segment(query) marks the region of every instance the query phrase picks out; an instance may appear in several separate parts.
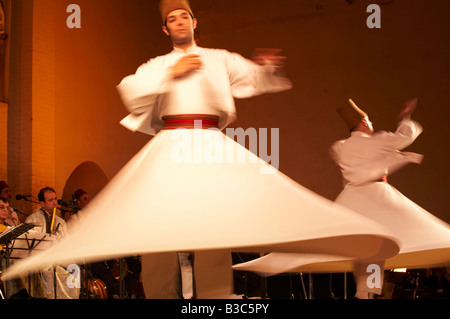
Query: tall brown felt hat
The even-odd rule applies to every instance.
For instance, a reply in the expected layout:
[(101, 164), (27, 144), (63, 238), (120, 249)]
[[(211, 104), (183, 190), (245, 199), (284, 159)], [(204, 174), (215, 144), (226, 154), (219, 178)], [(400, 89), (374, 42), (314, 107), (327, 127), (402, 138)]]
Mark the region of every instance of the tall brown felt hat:
[(367, 113), (363, 111), (354, 103), (352, 99), (347, 100), (349, 103), (342, 106), (337, 109), (337, 112), (344, 121), (347, 126), (350, 130), (354, 129), (360, 122), (363, 118), (367, 117)]
[(174, 10), (183, 9), (189, 12), (193, 18), (195, 16), (194, 15), (191, 8), (189, 3), (188, 0), (161, 0), (160, 3), (160, 11), (163, 24), (165, 24), (168, 14)]

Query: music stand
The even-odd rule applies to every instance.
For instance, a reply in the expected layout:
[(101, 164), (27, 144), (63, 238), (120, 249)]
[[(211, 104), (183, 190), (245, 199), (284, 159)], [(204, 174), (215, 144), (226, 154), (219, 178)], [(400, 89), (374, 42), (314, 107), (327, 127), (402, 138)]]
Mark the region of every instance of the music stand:
[[(58, 237), (53, 235), (36, 231), (31, 231), (21, 235), (14, 240), (11, 246), (11, 250), (10, 259), (21, 259), (26, 258), (36, 253), (49, 249), (54, 243), (57, 238)], [(55, 295), (54, 298), (57, 299), (57, 280), (55, 279), (56, 275), (56, 269), (57, 268), (53, 267), (53, 286)], [(45, 277), (49, 280), (51, 278)], [(30, 280), (29, 283), (30, 286)]]
[[(25, 223), (18, 226), (12, 227), (5, 231), (1, 233), (0, 234), (0, 245), (4, 246), (5, 247), (6, 257), (6, 270), (9, 266), (11, 253), (12, 252), (11, 243), (20, 236), (27, 232), (31, 229), (35, 227), (35, 225)], [(5, 291), (7, 290), (7, 286), (6, 284)]]
[(29, 256), (36, 251), (45, 250), (51, 247), (56, 237), (51, 235), (47, 233), (43, 233), (34, 231), (23, 234), (15, 238), (12, 248), (13, 251), (11, 255), (11, 259), (21, 259), (25, 258)]
[(0, 234), (0, 244), (5, 245), (7, 245), (13, 241), (14, 239), (27, 232), (31, 229), (35, 227), (35, 226), (36, 225), (32, 224), (23, 223), (23, 224), (13, 227), (1, 233)]
[(6, 247), (6, 267), (8, 267), (12, 249), (11, 247), (11, 243), (20, 236), (27, 232), (31, 229), (35, 227), (35, 225), (25, 223), (15, 227), (12, 227), (9, 229), (0, 234), (0, 244)]

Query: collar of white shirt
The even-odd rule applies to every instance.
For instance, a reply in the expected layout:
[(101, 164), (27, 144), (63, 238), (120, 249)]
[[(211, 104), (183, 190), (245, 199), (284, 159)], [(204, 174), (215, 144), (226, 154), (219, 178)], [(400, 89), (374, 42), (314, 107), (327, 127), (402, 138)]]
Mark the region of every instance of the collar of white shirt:
[(197, 52), (195, 51), (199, 48), (198, 47), (195, 43), (185, 51), (179, 48), (174, 47), (173, 50), (174, 52), (186, 54), (191, 53)]

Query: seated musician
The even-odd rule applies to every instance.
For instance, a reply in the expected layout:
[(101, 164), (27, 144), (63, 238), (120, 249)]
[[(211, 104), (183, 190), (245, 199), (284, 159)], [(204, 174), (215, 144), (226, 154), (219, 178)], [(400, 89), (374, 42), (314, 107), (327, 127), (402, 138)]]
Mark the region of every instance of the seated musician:
[[(5, 298), (10, 299), (19, 299), (18, 295), (25, 295), (28, 300), (28, 295), (25, 288), (26, 286), (24, 277), (21, 277), (8, 281), (6, 286), (3, 282), (0, 282), (0, 288)], [(0, 197), (0, 233), (4, 232), (10, 227), (17, 226), (15, 221), (11, 219), (10, 211), (11, 212), (8, 199), (4, 197)], [(5, 247), (0, 247), (0, 271), (6, 270), (7, 266), (13, 264), (14, 261), (11, 259), (7, 261)]]
[(66, 223), (61, 217), (57, 215), (56, 211), (58, 207), (57, 198), (55, 190), (49, 187), (44, 187), (46, 188), (41, 189), (38, 195), (38, 199), (41, 207), (37, 209), (27, 218), (25, 222), (36, 225), (35, 230), (43, 233), (54, 234), (58, 237), (62, 237), (65, 236), (67, 230)]
[[(55, 190), (49, 187), (46, 187), (41, 189), (38, 195), (38, 199), (41, 207), (35, 210), (24, 222), (27, 223), (36, 225), (33, 231), (49, 234), (58, 240), (60, 238), (65, 236), (67, 232), (66, 221), (56, 214), (58, 206), (57, 198)], [(45, 292), (45, 296), (49, 299), (79, 299), (79, 288), (75, 287), (69, 287), (67, 284), (69, 277), (73, 275), (67, 271), (63, 266), (56, 266), (41, 270), (40, 273)], [(54, 276), (57, 275), (57, 290), (54, 289)]]
[[(4, 198), (5, 199), (9, 202), (11, 201), (12, 197), (12, 193), (10, 188), (8, 184), (4, 181), (0, 181), (0, 197)], [(12, 207), (9, 207), (9, 214), (6, 220), (6, 221), (9, 225), (10, 226), (18, 226), (20, 223), (19, 217)]]
[[(9, 216), (9, 203), (7, 199), (2, 197), (0, 197), (0, 225), (7, 226), (13, 226), (9, 224), (8, 224), (7, 220)], [(2, 227), (1, 229), (0, 227), (0, 232), (2, 232), (7, 229), (5, 228), (7, 227)]]
[[(8, 209), (9, 205), (6, 199), (0, 197), (0, 233), (1, 233), (6, 230), (7, 230), (7, 225), (5, 225), (5, 221), (8, 217), (9, 211)], [(3, 247), (0, 247), (0, 270), (1, 272), (4, 268)], [(3, 295), (3, 293), (4, 287), (0, 281), (0, 289)]]

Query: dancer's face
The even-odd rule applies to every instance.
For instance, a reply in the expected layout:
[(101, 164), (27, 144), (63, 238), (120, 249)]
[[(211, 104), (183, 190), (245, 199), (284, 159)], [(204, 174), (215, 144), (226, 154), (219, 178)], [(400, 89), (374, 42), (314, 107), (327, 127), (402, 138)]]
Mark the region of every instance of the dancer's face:
[(197, 21), (194, 17), (193, 19), (187, 10), (179, 9), (173, 11), (168, 14), (166, 21), (166, 25), (162, 27), (165, 34), (171, 37), (173, 44), (184, 44), (193, 41), (194, 37), (194, 30), (197, 25)]

